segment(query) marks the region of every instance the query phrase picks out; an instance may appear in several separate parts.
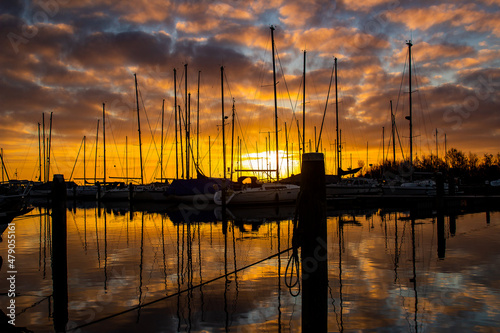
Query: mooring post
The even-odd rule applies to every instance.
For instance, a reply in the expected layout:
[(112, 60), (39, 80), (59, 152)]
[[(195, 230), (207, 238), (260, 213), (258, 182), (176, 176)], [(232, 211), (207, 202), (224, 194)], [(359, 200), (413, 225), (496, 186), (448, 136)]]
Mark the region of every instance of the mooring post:
[(324, 157), (323, 153), (306, 153), (302, 155), (301, 192), (299, 200), (299, 222), (298, 229), (301, 236), (302, 288), (302, 332), (327, 332), (328, 302), (327, 234), (326, 215), (326, 197)]
[(67, 228), (66, 211), (67, 205), (66, 201), (67, 197), (66, 186), (63, 175), (57, 174), (53, 176), (52, 189), (52, 268), (53, 290), (54, 310), (53, 314), (54, 328), (55, 332), (65, 332), (68, 319), (68, 295), (67, 272)]

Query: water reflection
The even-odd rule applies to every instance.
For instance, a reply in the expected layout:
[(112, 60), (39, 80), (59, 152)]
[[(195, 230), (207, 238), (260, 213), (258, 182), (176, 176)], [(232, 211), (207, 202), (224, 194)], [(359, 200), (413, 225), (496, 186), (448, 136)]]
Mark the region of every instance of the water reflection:
[[(255, 209), (231, 209), (225, 212), (227, 219), (223, 222), (221, 210), (208, 205), (204, 210), (188, 206), (174, 207), (100, 206), (67, 203), (67, 249), (68, 331), (97, 332), (163, 331), (167, 332), (234, 331), (240, 332), (265, 331), (302, 332), (302, 275), (295, 285), (301, 266), (297, 258), (302, 249), (293, 250), (294, 218), (295, 208), (286, 206)], [(463, 330), (494, 330), (500, 321), (500, 249), (496, 246), (500, 228), (500, 213), (496, 211), (469, 212), (411, 211), (373, 209), (369, 210), (327, 210), (328, 276), (327, 296), (328, 302), (328, 331), (413, 331), (458, 329)], [(37, 207), (27, 215), (15, 218), (17, 279), (16, 284), (16, 325), (25, 326), (36, 332), (53, 332), (56, 319), (56, 291), (60, 275), (51, 267), (54, 244), (51, 226), (51, 209)], [(7, 281), (2, 277), (0, 303), (4, 310), (9, 301)], [(5, 259), (0, 275), (6, 276), (7, 241), (4, 231), (0, 254)]]

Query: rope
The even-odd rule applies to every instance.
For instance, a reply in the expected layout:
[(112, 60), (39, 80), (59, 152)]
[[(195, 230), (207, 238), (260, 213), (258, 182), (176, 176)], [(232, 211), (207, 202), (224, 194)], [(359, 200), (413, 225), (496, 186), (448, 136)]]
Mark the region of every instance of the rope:
[[(296, 204), (293, 222), (292, 254), (288, 261), (287, 266), (285, 272), (285, 283), (289, 290), (290, 295), (294, 297), (298, 296), (301, 290), (300, 279), (299, 261), (298, 254), (298, 249), (300, 246), (300, 237), (298, 229), (298, 219), (300, 202), (302, 197), (302, 191), (299, 191)], [(291, 289), (297, 286), (298, 290), (295, 292)]]

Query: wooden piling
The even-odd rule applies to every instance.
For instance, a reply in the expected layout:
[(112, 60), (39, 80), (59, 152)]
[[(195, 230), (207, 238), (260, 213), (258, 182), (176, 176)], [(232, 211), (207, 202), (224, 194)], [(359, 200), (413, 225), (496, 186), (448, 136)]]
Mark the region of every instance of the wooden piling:
[(67, 205), (66, 201), (67, 197), (66, 186), (63, 175), (57, 174), (53, 176), (52, 189), (52, 268), (53, 290), (54, 307), (53, 318), (55, 332), (65, 332), (68, 319), (68, 295), (67, 272), (67, 228), (66, 211)]
[(324, 157), (323, 153), (305, 153), (302, 157), (301, 192), (299, 199), (299, 231), (301, 235), (302, 287), (302, 332), (327, 332), (328, 302), (327, 232), (326, 217), (326, 197)]

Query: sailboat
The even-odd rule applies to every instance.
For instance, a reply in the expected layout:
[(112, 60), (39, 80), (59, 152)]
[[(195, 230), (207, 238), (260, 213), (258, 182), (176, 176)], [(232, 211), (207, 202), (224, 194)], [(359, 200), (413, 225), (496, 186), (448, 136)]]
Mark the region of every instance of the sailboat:
[[(186, 179), (178, 178), (177, 137), (177, 120), (175, 133), (176, 139), (176, 177), (169, 185), (164, 194), (167, 200), (189, 203), (213, 203), (213, 199), (217, 189), (230, 184), (226, 179), (209, 177), (205, 176), (199, 167), (199, 160), (195, 162), (196, 174), (196, 178), (190, 178), (189, 171), (189, 158), (192, 152), (190, 148), (189, 134), (190, 130), (190, 115), (187, 98), (185, 108), (185, 112), (186, 148)], [(174, 68), (174, 112), (177, 119), (176, 71)], [(187, 89), (187, 64), (185, 64), (185, 95), (189, 96)], [(180, 115), (180, 105), (179, 110), (180, 131), (182, 131), (182, 123)], [(182, 159), (182, 134), (180, 139), (181, 145), (181, 161)], [(199, 107), (198, 109), (198, 118), (199, 116)], [(198, 99), (199, 101), (199, 92)], [(198, 84), (199, 87), (199, 79)]]
[[(289, 184), (285, 184), (279, 183), (279, 162), (278, 137), (277, 104), (276, 81), (274, 34), (274, 26), (271, 26), (272, 52), (273, 74), (274, 95), (275, 113), (276, 152), (276, 183), (267, 183), (257, 187), (244, 187), (239, 190), (227, 189), (225, 195), (225, 205), (274, 204), (296, 202), (300, 190), (300, 186)], [(214, 194), (214, 202), (219, 205), (223, 204), (223, 193), (221, 189)]]
[[(139, 186), (135, 187), (128, 186), (123, 183), (119, 183), (118, 185), (111, 188), (105, 188), (101, 196), (101, 200), (108, 201), (114, 201), (133, 200), (131, 199), (140, 200), (145, 200), (150, 198), (146, 194), (148, 187), (144, 186), (143, 179), (143, 165), (142, 154), (141, 131), (140, 124), (139, 103), (138, 90), (137, 79), (137, 75), (134, 73), (135, 85), (136, 103), (137, 107), (138, 129), (139, 137), (140, 169), (141, 175), (140, 180), (141, 182)], [(106, 181), (105, 177), (103, 181)]]
[[(437, 191), (436, 182), (431, 179), (424, 179), (422, 180), (418, 180), (402, 182), (398, 184), (386, 184), (382, 186), (383, 195), (399, 195), (422, 196), (429, 196), (436, 195)], [(405, 117), (409, 122), (409, 134), (410, 147), (409, 166), (411, 171), (413, 168), (413, 137), (412, 94), (412, 62), (411, 49), (413, 45), (411, 39), (405, 43), (408, 47), (408, 51), (409, 69), (408, 73), (409, 77), (409, 115)], [(448, 192), (448, 184), (445, 182), (444, 187), (445, 192)], [(392, 109), (391, 114), (392, 116)]]

